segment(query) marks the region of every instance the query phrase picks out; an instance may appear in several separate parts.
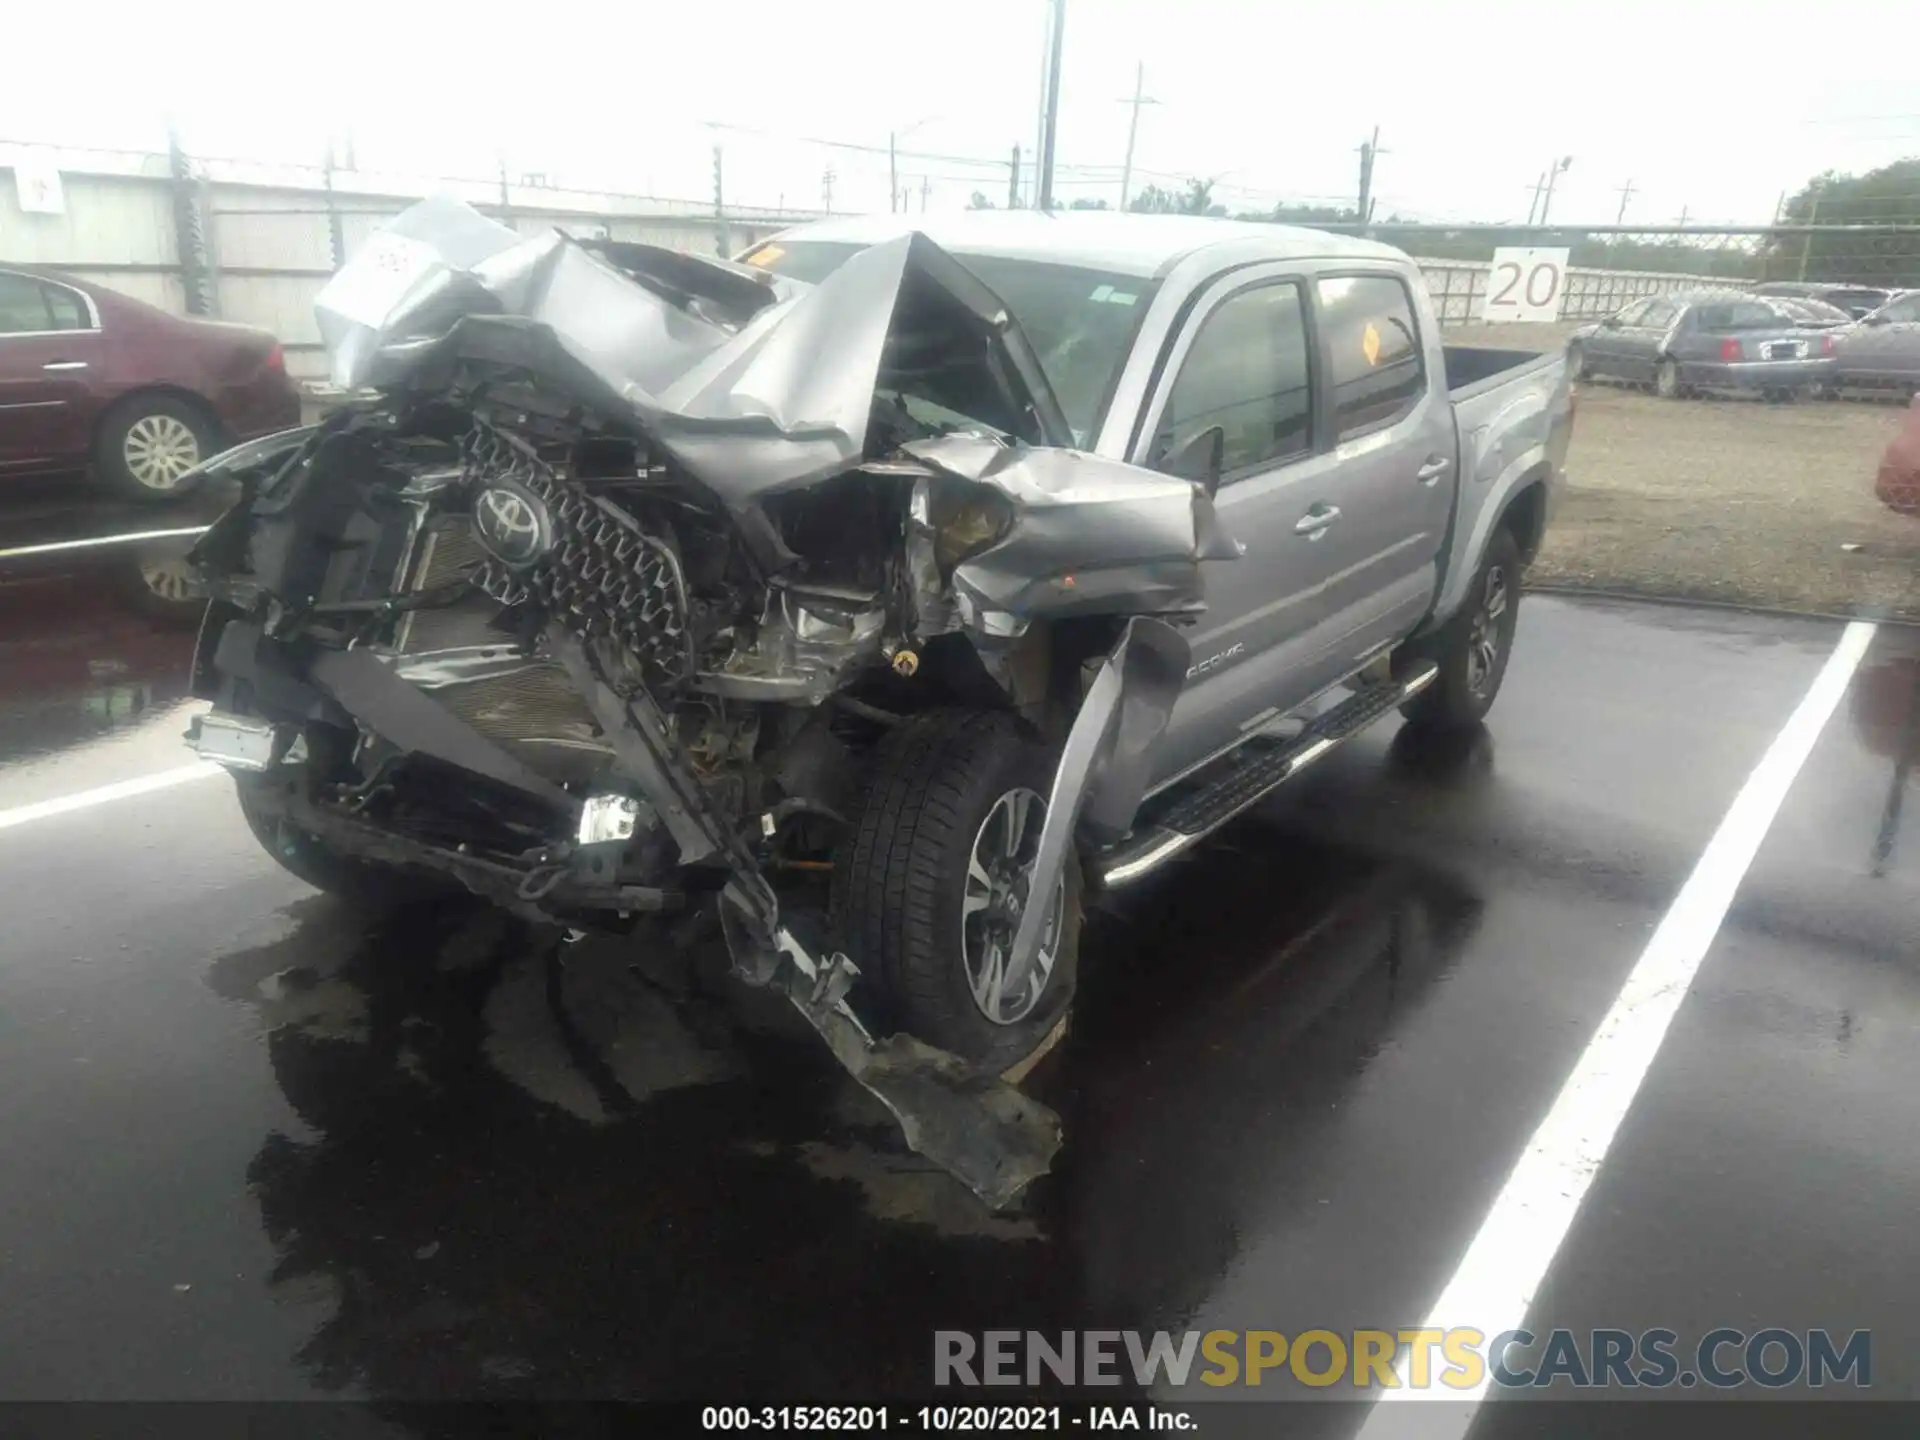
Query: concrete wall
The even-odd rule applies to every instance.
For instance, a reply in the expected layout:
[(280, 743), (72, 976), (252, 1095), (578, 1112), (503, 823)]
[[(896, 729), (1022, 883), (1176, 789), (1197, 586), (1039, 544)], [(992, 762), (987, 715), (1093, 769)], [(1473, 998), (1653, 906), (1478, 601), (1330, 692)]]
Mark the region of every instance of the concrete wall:
[(176, 180), (168, 156), (137, 152), (35, 153), (61, 170), (65, 214), (23, 214), (18, 205), (10, 152), (0, 146), (0, 262), (54, 267), (179, 313), (189, 311), (175, 202), (184, 184), (203, 223), (213, 317), (260, 326), (278, 335), (287, 349), (289, 369), (301, 378), (318, 378), (326, 370), (312, 313), (313, 298), (332, 272), (334, 224), (349, 255), (380, 225), (426, 194), (453, 194), (532, 237), (554, 228), (713, 254), (724, 245), (735, 253), (782, 228), (812, 218), (811, 212), (730, 211), (723, 222), (706, 206), (649, 197), (515, 185), (488, 180), (323, 171), (319, 168), (196, 159), (185, 182)]

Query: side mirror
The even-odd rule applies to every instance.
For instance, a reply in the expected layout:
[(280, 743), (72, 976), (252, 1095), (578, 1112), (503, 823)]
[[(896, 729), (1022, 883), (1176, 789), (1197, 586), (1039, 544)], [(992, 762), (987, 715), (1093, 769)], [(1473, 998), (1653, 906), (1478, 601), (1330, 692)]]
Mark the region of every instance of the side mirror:
[(1602, 328), (1613, 329), (1620, 328), (1622, 323), (1618, 316), (1608, 316), (1601, 322)]
[(1157, 467), (1165, 473), (1201, 484), (1210, 497), (1216, 492), (1221, 478), (1224, 459), (1224, 429), (1216, 425), (1196, 433), (1179, 446), (1166, 452)]

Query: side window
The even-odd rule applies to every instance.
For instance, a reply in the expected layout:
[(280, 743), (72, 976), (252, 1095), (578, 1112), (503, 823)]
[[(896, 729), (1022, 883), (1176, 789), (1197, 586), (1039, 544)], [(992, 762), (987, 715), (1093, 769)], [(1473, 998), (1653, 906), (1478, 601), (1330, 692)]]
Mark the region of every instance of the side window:
[(1388, 277), (1326, 277), (1317, 284), (1322, 333), (1331, 362), (1330, 373), (1338, 439), (1344, 440), (1391, 423), (1410, 412), (1425, 392), (1425, 379), (1421, 348), (1412, 303), (1404, 284)]
[(1230, 297), (1205, 317), (1173, 384), (1159, 426), (1154, 454), (1163, 455), (1215, 425), (1225, 433), (1223, 471), (1229, 473), (1307, 453), (1311, 447), (1311, 402), (1309, 357), (1300, 287), (1289, 282), (1258, 286)]
[(92, 328), (92, 319), (85, 299), (80, 293), (61, 285), (44, 285), (42, 289), (46, 295), (53, 323), (52, 328), (59, 330), (84, 330)]
[(1677, 311), (1676, 307), (1673, 303), (1665, 301), (1649, 302), (1648, 308), (1636, 323), (1641, 328), (1664, 329), (1671, 325)]
[(44, 289), (36, 281), (24, 276), (0, 273), (0, 334), (42, 332), (55, 328)]
[(1640, 300), (1624, 308), (1614, 317), (1621, 326), (1637, 326), (1643, 323), (1642, 318), (1652, 306), (1654, 302), (1650, 300)]
[(1920, 322), (1920, 293), (1894, 302), (1887, 306), (1883, 313), (1888, 321), (1896, 323), (1911, 323)]

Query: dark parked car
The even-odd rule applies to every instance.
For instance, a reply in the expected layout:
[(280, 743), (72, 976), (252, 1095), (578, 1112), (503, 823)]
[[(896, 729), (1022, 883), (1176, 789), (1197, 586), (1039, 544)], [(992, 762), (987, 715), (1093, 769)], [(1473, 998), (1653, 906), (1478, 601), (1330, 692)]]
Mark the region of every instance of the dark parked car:
[(1822, 389), (1831, 376), (1838, 332), (1803, 320), (1787, 307), (1807, 303), (1752, 296), (1742, 291), (1701, 290), (1670, 293), (1637, 301), (1602, 322), (1576, 330), (1569, 342), (1569, 365), (1575, 377), (1605, 376), (1653, 385), (1659, 395), (1673, 399), (1704, 390), (1757, 391), (1775, 398)]
[(1760, 283), (1745, 293), (1756, 295), (1817, 300), (1841, 310), (1854, 319), (1862, 318), (1887, 302), (1890, 293), (1883, 288), (1826, 282), (1772, 281)]
[(1857, 324), (1840, 341), (1836, 351), (1834, 383), (1857, 388), (1889, 389), (1920, 394), (1920, 290), (1902, 293)]
[(300, 398), (275, 337), (261, 329), (181, 318), (108, 289), (46, 271), (0, 268), (0, 477), (78, 471), (91, 464), (97, 477), (126, 499), (161, 500), (180, 493), (181, 482), (196, 465), (233, 443), (299, 424)]

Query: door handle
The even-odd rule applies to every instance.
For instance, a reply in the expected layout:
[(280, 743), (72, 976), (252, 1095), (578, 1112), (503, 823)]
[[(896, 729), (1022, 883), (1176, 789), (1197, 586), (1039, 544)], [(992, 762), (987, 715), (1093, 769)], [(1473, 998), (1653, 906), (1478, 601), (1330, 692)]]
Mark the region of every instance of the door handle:
[(1294, 525), (1294, 533), (1316, 539), (1340, 517), (1341, 512), (1338, 507), (1327, 505), (1316, 505)]
[(1436, 456), (1430, 458), (1416, 470), (1415, 477), (1422, 485), (1432, 485), (1452, 467), (1449, 458)]
[(80, 361), (58, 361), (46, 363), (42, 367), (43, 371), (55, 372), (84, 370), (89, 368), (88, 362)]

